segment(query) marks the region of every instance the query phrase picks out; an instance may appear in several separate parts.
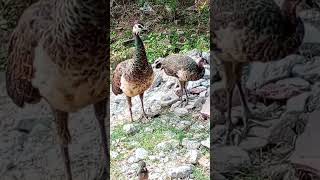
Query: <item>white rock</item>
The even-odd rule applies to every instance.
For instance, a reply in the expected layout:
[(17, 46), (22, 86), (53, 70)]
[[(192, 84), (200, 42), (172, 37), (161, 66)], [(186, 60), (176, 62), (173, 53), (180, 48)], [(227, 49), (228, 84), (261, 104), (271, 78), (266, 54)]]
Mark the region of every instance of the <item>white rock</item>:
[(200, 142), (193, 140), (187, 139), (183, 139), (182, 141), (182, 145), (186, 147), (188, 149), (198, 149), (200, 145)]
[(200, 79), (196, 81), (189, 81), (187, 87), (187, 89), (190, 89), (201, 86), (201, 83), (205, 81), (204, 79)]
[(145, 130), (145, 132), (153, 132), (154, 130), (154, 129), (150, 127), (146, 127)]
[(201, 106), (204, 104), (206, 100), (205, 98), (198, 98), (194, 103), (194, 107), (197, 108), (203, 107)]
[(176, 108), (174, 111), (175, 114), (179, 116), (184, 116), (188, 114), (188, 110), (185, 108)]
[(293, 70), (294, 65), (298, 64), (304, 61), (305, 58), (303, 56), (295, 55), (290, 55), (283, 59), (278, 61), (274, 61), (269, 63), (255, 62), (250, 64), (250, 71), (248, 79), (246, 83), (246, 87), (250, 89), (253, 89), (261, 87), (267, 83), (273, 81), (280, 79), (283, 79), (290, 76), (291, 72), (292, 68)]
[(205, 98), (207, 96), (207, 92), (209, 91), (204, 91), (200, 93), (199, 97), (201, 98)]
[(111, 156), (114, 160), (115, 157), (116, 159), (119, 154), (118, 152), (112, 151), (111, 152)]
[(199, 158), (200, 153), (199, 152), (198, 150), (190, 150), (187, 155), (187, 159), (188, 163), (195, 164), (196, 164)]
[(136, 160), (140, 160), (145, 159), (148, 155), (148, 151), (143, 148), (138, 148), (137, 150), (136, 148), (135, 155)]
[(246, 139), (242, 140), (240, 144), (239, 143), (239, 147), (240, 147), (245, 150), (248, 151), (257, 150), (261, 148), (262, 148), (267, 145), (268, 141), (269, 140), (259, 137), (247, 137)]
[(277, 84), (285, 86), (293, 86), (299, 89), (304, 90), (309, 90), (310, 88), (310, 83), (307, 81), (301, 78), (295, 77), (291, 78), (289, 78), (277, 81), (276, 84)]
[(174, 93), (170, 93), (168, 94), (164, 94), (161, 99), (161, 103), (160, 101), (162, 107), (166, 107), (170, 106), (175, 103), (179, 100), (179, 97)]
[(213, 164), (215, 165), (215, 169), (219, 172), (223, 173), (232, 172), (236, 171), (241, 168), (245, 168), (251, 165), (251, 162), (248, 153), (240, 148), (241, 147), (231, 146), (222, 146), (224, 147), (219, 147), (213, 148), (213, 154), (215, 155), (213, 159)]
[(210, 139), (209, 136), (206, 140), (202, 141), (201, 140), (201, 145), (210, 149)]
[(201, 81), (201, 86), (208, 87), (210, 86), (210, 82), (208, 81), (203, 81), (202, 83)]
[(123, 126), (123, 130), (125, 133), (129, 135), (129, 134), (133, 134), (137, 132), (137, 130), (133, 124), (127, 124)]
[(297, 76), (307, 80), (313, 82), (320, 80), (320, 74), (319, 76), (320, 66), (320, 57), (314, 57), (315, 59), (314, 61), (310, 61), (305, 64), (299, 64), (294, 67), (292, 71), (292, 74), (295, 76)]
[(170, 151), (177, 147), (179, 145), (179, 141), (175, 140), (168, 140), (170, 141), (165, 141), (160, 143), (156, 145), (156, 149), (163, 152), (164, 151)]
[(287, 105), (286, 107), (288, 112), (304, 112), (305, 110), (306, 103), (309, 97), (310, 97), (310, 93), (308, 92), (304, 93), (303, 93), (297, 96), (291, 98), (287, 101)]
[(169, 172), (169, 177), (174, 178), (188, 178), (192, 172), (193, 170), (193, 166), (189, 165), (182, 165), (184, 166), (175, 167), (171, 168)]

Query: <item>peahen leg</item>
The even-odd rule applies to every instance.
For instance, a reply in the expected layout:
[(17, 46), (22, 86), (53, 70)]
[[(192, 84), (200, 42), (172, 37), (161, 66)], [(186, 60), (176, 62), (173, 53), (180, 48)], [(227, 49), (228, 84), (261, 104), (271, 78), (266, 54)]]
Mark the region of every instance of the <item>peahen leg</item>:
[(187, 105), (189, 101), (188, 100), (189, 96), (188, 98), (188, 93), (186, 87), (186, 83), (184, 83), (184, 89), (186, 96), (186, 105)]
[(71, 141), (71, 138), (70, 133), (68, 129), (68, 113), (55, 109), (52, 108), (56, 125), (59, 138), (60, 142), (60, 147), (62, 155), (64, 162), (65, 169), (66, 175), (66, 179), (68, 180), (72, 180), (72, 175), (70, 161), (69, 151), (68, 146)]
[(228, 144), (232, 141), (231, 132), (232, 132), (234, 128), (232, 122), (231, 114), (232, 104), (232, 100), (234, 85), (233, 87), (227, 88), (227, 115), (226, 124), (227, 132), (225, 138), (223, 142), (223, 144)]
[(107, 100), (104, 100), (95, 104), (94, 105), (95, 115), (99, 125), (103, 150), (104, 159), (101, 173), (99, 179), (107, 179), (110, 173), (109, 170), (109, 163), (110, 159), (108, 142), (107, 138), (106, 129), (105, 120), (107, 113), (107, 107), (106, 109)]
[[(260, 126), (264, 126), (264, 127), (266, 126), (254, 120), (266, 120), (265, 118), (257, 117), (254, 116), (250, 110), (247, 103), (243, 89), (241, 85), (241, 81), (239, 80), (237, 80), (236, 84), (239, 90), (242, 107), (243, 111), (242, 109), (243, 116), (242, 116), (244, 127), (243, 133), (242, 131), (243, 136), (247, 134), (248, 130), (254, 125), (249, 125), (249, 123), (251, 124), (253, 123)], [(250, 119), (255, 119), (253, 120), (248, 120)]]
[(144, 98), (144, 93), (143, 93), (139, 95), (142, 107), (142, 117), (146, 119), (150, 119), (149, 118), (145, 112), (144, 105), (144, 101), (143, 96)]
[(132, 104), (131, 97), (128, 97), (127, 95), (127, 100), (130, 114), (130, 122), (133, 122), (132, 107)]

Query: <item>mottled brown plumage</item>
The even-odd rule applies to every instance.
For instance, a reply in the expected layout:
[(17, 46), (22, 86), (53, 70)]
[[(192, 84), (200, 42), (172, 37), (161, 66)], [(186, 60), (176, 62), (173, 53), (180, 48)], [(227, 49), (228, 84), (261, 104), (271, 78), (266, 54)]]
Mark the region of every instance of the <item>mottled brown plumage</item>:
[[(54, 115), (58, 133), (61, 143), (61, 149), (65, 163), (66, 173), (66, 178), (70, 180), (72, 177), (69, 157), (68, 146), (71, 140), (68, 128), (68, 113), (77, 111), (91, 104), (94, 104), (95, 113), (99, 123), (104, 153), (105, 162), (109, 161), (106, 132), (104, 121), (106, 114), (106, 106), (108, 94), (108, 50), (106, 46), (107, 38), (107, 25), (105, 20), (107, 3), (103, 0), (90, 0), (86, 1), (76, 0), (40, 0), (25, 10), (12, 34), (9, 45), (8, 64), (6, 72), (6, 84), (8, 94), (17, 106), (22, 107), (27, 103), (38, 103), (42, 98), (46, 100), (51, 107)], [(107, 169), (105, 166), (104, 171), (107, 173)]]
[(132, 114), (132, 109), (131, 111), (132, 103), (131, 98), (135, 96), (139, 95), (141, 101), (142, 107), (142, 114), (146, 119), (147, 117), (144, 109), (143, 98), (144, 93), (151, 85), (153, 83), (154, 77), (153, 69), (152, 68), (148, 61), (145, 50), (144, 45), (140, 37), (140, 33), (146, 29), (141, 23), (135, 22), (133, 29), (134, 36), (135, 40), (136, 53), (134, 58), (122, 62), (118, 64), (113, 74), (112, 83), (112, 90), (115, 95), (118, 95), (123, 93), (126, 95), (128, 103), (130, 115), (130, 120), (133, 121)]
[[(224, 78), (227, 91), (228, 105), (228, 116), (227, 121), (228, 135), (232, 129), (231, 114), (232, 91), (236, 85), (239, 89), (243, 108), (244, 133), (246, 133), (248, 128), (247, 122), (249, 117), (252, 117), (245, 99), (241, 84), (242, 66), (253, 61), (269, 62), (281, 59), (290, 54), (296, 53), (303, 40), (304, 34), (304, 26), (301, 19), (296, 14), (297, 7), (303, 0), (284, 0), (280, 8), (273, 0), (214, 0), (211, 4), (211, 40), (212, 44), (211, 48), (216, 57), (222, 62), (224, 69)], [(310, 0), (306, 0), (308, 4), (313, 5)]]
[(292, 165), (295, 171), (295, 177), (296, 177), (300, 180), (320, 180), (320, 172), (319, 170), (306, 165), (294, 163), (292, 163)]
[(180, 86), (180, 91), (182, 91), (177, 94), (181, 97), (182, 97), (183, 93), (184, 90), (186, 94), (186, 100), (188, 104), (188, 97), (186, 87), (186, 83), (189, 81), (196, 81), (200, 79), (204, 76), (205, 72), (205, 69), (203, 65), (208, 62), (205, 59), (200, 57), (197, 62), (190, 57), (185, 55), (177, 54), (168, 55), (165, 59), (159, 60), (155, 62), (156, 66), (156, 68), (160, 68), (164, 70), (164, 71), (167, 75), (175, 77), (179, 80)]

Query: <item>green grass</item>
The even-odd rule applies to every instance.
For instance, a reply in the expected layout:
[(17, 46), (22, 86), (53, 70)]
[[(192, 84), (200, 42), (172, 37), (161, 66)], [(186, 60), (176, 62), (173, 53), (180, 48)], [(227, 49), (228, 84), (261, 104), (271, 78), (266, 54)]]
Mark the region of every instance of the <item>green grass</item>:
[(193, 172), (194, 178), (194, 179), (199, 180), (209, 180), (210, 178), (205, 171), (205, 170), (202, 169), (198, 167), (196, 167)]
[[(174, 20), (163, 19), (161, 22), (153, 23), (149, 28), (150, 31), (146, 34), (142, 34), (142, 38), (145, 46), (148, 60), (151, 64), (157, 59), (175, 53), (184, 53), (191, 50), (196, 49), (203, 51), (209, 51), (209, 15), (210, 15), (208, 6), (204, 6), (199, 13), (197, 12), (186, 11), (186, 8), (190, 6), (182, 7), (177, 0), (148, 0), (153, 8), (156, 5), (165, 6), (176, 10), (177, 19), (179, 22), (175, 24)], [(124, 21), (128, 19), (118, 20), (123, 23), (114, 23), (111, 27), (111, 38), (112, 42), (111, 47), (111, 67), (114, 69), (116, 65), (122, 61), (133, 58), (134, 52), (134, 43), (124, 45), (123, 42), (133, 38), (132, 33), (131, 24)], [(151, 21), (160, 16), (166, 17), (166, 11), (162, 12), (157, 6), (157, 16), (143, 16), (142, 21), (146, 24)], [(143, 6), (145, 0), (139, 0), (138, 6), (134, 8), (135, 10), (130, 9), (130, 14), (137, 11), (138, 8)], [(189, 5), (194, 3), (190, 1)]]
[[(164, 57), (170, 54), (177, 53), (184, 53), (194, 49), (198, 49), (204, 51), (209, 51), (209, 35), (201, 34), (197, 35), (195, 31), (191, 29), (188, 30), (184, 29), (179, 30), (172, 28), (167, 33), (159, 32), (152, 32), (142, 37), (144, 42), (149, 63), (152, 63), (160, 57)], [(130, 47), (123, 46), (123, 42), (127, 39), (130, 38), (129, 33), (124, 33), (124, 37), (111, 45), (111, 53), (113, 56), (113, 62), (117, 62), (128, 59), (133, 57), (134, 47), (133, 43)], [(115, 32), (112, 32), (112, 34), (115, 38), (117, 36)], [(131, 31), (127, 31), (127, 32), (131, 33)]]
[[(145, 124), (135, 124), (135, 126), (139, 128), (139, 132), (133, 135), (128, 135), (124, 133), (123, 128), (123, 124), (118, 126), (112, 131), (111, 138), (114, 141), (119, 139), (123, 146), (129, 149), (133, 148), (131, 144), (134, 141), (138, 142), (138, 146), (145, 149), (149, 151), (153, 151), (156, 145), (164, 141), (173, 139), (165, 134), (168, 132), (172, 133), (174, 137), (172, 138), (178, 140), (181, 143), (184, 138), (189, 138), (193, 137), (191, 132), (186, 132), (182, 130), (176, 128), (168, 123), (161, 123), (161, 118), (166, 118), (166, 120), (170, 120), (172, 118), (178, 118), (180, 117), (176, 117), (173, 113), (169, 113), (165, 116), (163, 116), (156, 118), (154, 118), (151, 123)], [(151, 133), (142, 131), (148, 127), (152, 127), (155, 130)], [(188, 116), (187, 116), (182, 119), (185, 120), (193, 118)], [(114, 149), (113, 147), (112, 145), (112, 149)]]

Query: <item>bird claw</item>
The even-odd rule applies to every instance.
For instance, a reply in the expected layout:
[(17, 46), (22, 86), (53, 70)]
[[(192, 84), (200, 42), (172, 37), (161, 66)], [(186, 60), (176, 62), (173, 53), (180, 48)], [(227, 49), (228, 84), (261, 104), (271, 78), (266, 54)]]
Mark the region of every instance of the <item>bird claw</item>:
[[(139, 121), (143, 123), (149, 122), (148, 121), (152, 118), (150, 116), (144, 113), (140, 116)], [(144, 120), (146, 121), (143, 121)]]
[(223, 139), (222, 142), (223, 145), (231, 145), (240, 144), (237, 142), (235, 142), (235, 138), (234, 138), (235, 136), (239, 137), (239, 136), (241, 137), (242, 132), (240, 130), (232, 128), (233, 127), (230, 127)]

